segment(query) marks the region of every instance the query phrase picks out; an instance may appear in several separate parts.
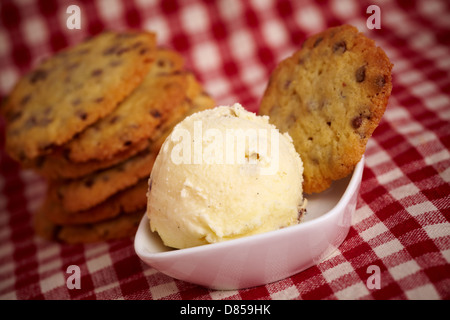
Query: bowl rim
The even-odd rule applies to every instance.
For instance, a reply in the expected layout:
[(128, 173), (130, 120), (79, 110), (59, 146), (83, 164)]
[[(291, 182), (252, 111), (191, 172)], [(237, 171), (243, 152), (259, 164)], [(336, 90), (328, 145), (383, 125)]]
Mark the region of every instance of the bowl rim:
[(306, 221), (296, 225), (281, 229), (270, 231), (263, 233), (220, 242), (202, 245), (188, 248), (178, 249), (173, 249), (168, 251), (156, 252), (150, 252), (144, 249), (145, 245), (138, 243), (143, 236), (144, 231), (143, 228), (149, 228), (149, 222), (146, 212), (143, 216), (138, 227), (134, 241), (134, 247), (137, 254), (141, 257), (145, 257), (146, 259), (167, 258), (190, 254), (195, 254), (201, 252), (206, 252), (212, 250), (216, 250), (224, 247), (233, 246), (238, 246), (242, 243), (255, 242), (268, 237), (277, 237), (298, 232), (298, 231), (321, 223), (339, 213), (350, 200), (354, 193), (357, 192), (359, 185), (362, 179), (362, 175), (364, 167), (365, 157), (363, 155), (355, 167), (348, 184), (343, 194), (334, 207), (320, 216), (311, 220)]

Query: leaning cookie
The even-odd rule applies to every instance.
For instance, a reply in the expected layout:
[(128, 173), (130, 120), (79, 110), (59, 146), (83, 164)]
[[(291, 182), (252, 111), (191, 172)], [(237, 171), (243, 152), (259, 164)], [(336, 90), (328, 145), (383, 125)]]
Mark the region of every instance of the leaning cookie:
[(20, 79), (0, 109), (6, 120), (5, 144), (7, 152), (16, 160), (22, 161), (50, 153), (56, 147), (66, 143), (89, 126), (113, 111), (123, 99), (141, 83), (150, 69), (156, 54), (156, 35), (148, 32), (130, 32), (121, 33), (105, 32), (78, 45), (60, 52), (41, 63), (37, 68)]
[(283, 132), (288, 132), (294, 140), (294, 144), (304, 163), (304, 189), (306, 193), (320, 192), (328, 188), (334, 180), (340, 179), (351, 173), (365, 151), (367, 141), (379, 123), (384, 112), (392, 89), (391, 74), (392, 65), (383, 50), (375, 45), (374, 41), (368, 38), (352, 26), (344, 25), (328, 29), (307, 39), (300, 50), (280, 63), (273, 72), (260, 104), (259, 114), (269, 115), (271, 121)]

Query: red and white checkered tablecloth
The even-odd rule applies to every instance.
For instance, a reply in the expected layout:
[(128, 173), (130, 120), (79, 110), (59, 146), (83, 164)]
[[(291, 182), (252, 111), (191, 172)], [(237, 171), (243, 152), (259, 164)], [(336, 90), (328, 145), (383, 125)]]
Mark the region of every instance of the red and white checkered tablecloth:
[[(24, 171), (4, 153), (4, 121), (0, 120), (0, 283), (0, 299), (450, 299), (450, 75), (450, 3), (444, 0), (412, 1), (353, 1), (349, 0), (307, 1), (270, 1), (122, 0), (85, 1), (77, 0), (1, 0), (0, 5), (0, 95), (4, 99), (17, 79), (44, 57), (105, 29), (141, 28), (156, 31), (159, 44), (175, 49), (184, 55), (189, 65), (220, 106), (239, 102), (252, 112), (256, 110), (271, 71), (278, 62), (298, 49), (305, 37), (331, 26), (347, 23), (354, 25), (376, 41), (386, 52), (393, 63), (393, 92), (383, 119), (367, 146), (363, 179), (349, 234), (337, 251), (322, 262), (292, 277), (260, 287), (233, 291), (215, 291), (171, 278), (142, 263), (135, 253), (131, 239), (84, 245), (65, 245), (47, 242), (33, 235), (32, 212), (39, 206), (45, 191), (45, 183), (33, 173)], [(81, 29), (69, 30), (66, 25), (68, 5), (78, 5), (81, 13)], [(79, 265), (81, 273), (81, 289), (69, 289), (66, 285), (68, 265)], [(366, 23), (371, 14), (367, 9), (371, 4), (380, 7), (381, 28), (370, 30)], [(370, 275), (370, 265), (380, 269), (380, 289), (367, 286)]]

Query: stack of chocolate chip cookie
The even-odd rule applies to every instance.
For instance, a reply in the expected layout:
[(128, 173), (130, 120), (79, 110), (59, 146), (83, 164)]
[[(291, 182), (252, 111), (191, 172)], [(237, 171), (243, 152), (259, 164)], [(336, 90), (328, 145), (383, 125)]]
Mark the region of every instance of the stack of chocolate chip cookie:
[(214, 106), (214, 102), (205, 92), (193, 73), (185, 70), (183, 57), (174, 51), (157, 47), (154, 33), (129, 31), (121, 33), (106, 32), (59, 53), (43, 62), (34, 70), (20, 79), (1, 109), (6, 121), (6, 151), (25, 167), (36, 171), (48, 180), (48, 190), (46, 199), (36, 215), (36, 232), (45, 238), (70, 243), (84, 243), (132, 236), (145, 210), (146, 204), (147, 181), (160, 146), (174, 125), (190, 114)]

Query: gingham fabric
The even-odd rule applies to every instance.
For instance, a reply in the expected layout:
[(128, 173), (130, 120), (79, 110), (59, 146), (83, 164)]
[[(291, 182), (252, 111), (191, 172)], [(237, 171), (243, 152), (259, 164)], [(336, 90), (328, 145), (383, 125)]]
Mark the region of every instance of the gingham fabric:
[[(39, 206), (45, 191), (45, 183), (35, 174), (23, 170), (4, 153), (4, 121), (0, 120), (1, 137), (0, 142), (0, 298), (5, 299), (450, 299), (450, 152), (450, 3), (446, 1), (267, 1), (201, 1), (189, 0), (183, 1), (107, 0), (99, 1), (1, 0), (0, 5), (0, 94), (4, 99), (17, 79), (44, 57), (106, 29), (140, 28), (156, 31), (159, 44), (175, 49), (183, 54), (190, 69), (195, 72), (209, 93), (222, 105), (239, 102), (252, 111), (256, 111), (270, 74), (276, 64), (299, 48), (307, 36), (332, 26), (349, 23), (375, 40), (386, 52), (393, 63), (393, 91), (384, 117), (367, 146), (364, 173), (356, 210), (348, 236), (332, 255), (316, 265), (289, 278), (263, 286), (243, 290), (215, 291), (171, 278), (142, 263), (134, 251), (132, 239), (85, 245), (65, 245), (47, 242), (35, 236), (31, 222), (34, 210)], [(70, 4), (79, 6), (81, 14), (81, 29), (68, 29), (66, 23), (69, 15), (66, 10)], [(80, 289), (69, 289), (66, 284), (69, 265), (79, 265), (81, 274)], [(366, 12), (370, 5), (377, 5), (380, 10), (380, 29), (368, 29), (367, 21), (375, 11)], [(379, 288), (370, 286), (372, 267), (379, 270)]]

